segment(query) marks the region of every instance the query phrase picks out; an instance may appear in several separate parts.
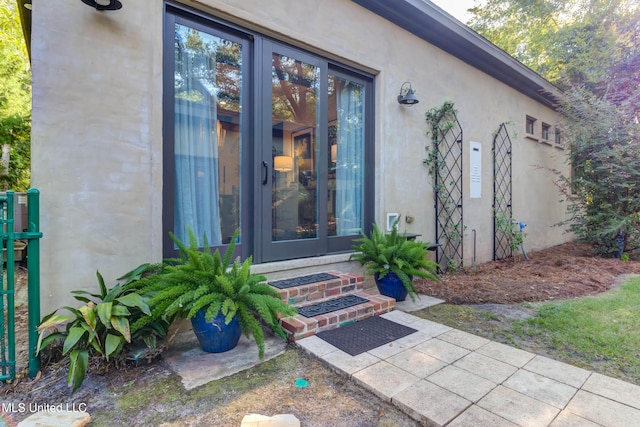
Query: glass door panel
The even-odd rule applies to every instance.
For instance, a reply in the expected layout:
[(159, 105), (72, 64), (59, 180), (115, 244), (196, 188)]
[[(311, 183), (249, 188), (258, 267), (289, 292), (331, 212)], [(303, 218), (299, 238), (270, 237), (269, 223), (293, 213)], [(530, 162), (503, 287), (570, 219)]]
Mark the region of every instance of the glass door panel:
[(328, 172), (328, 210), (327, 215), (329, 236), (347, 236), (358, 235), (364, 228), (364, 148), (365, 86), (361, 83), (333, 75), (329, 75), (328, 116), (328, 134), (327, 149), (329, 153)]
[(200, 246), (204, 246), (204, 235), (210, 246), (218, 246), (229, 243), (236, 228), (240, 227), (241, 203), (241, 132), (242, 44), (176, 22), (175, 26), (174, 67), (174, 170), (175, 174), (173, 231), (182, 242), (189, 242), (189, 229), (193, 230)]
[(271, 148), (272, 184), (271, 189), (272, 223), (271, 238), (273, 242), (310, 239), (318, 238), (318, 207), (317, 176), (318, 157), (317, 136), (320, 68), (283, 54), (275, 53), (272, 56), (271, 121), (272, 125)]

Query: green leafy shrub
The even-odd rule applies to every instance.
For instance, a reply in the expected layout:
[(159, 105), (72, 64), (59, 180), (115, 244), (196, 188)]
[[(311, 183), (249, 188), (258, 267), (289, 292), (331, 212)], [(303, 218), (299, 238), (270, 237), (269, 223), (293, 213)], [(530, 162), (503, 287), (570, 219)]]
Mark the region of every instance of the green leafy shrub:
[[(510, 249), (513, 255), (520, 249), (524, 241), (524, 234), (517, 223), (515, 223), (512, 216), (507, 212), (502, 212), (495, 217), (495, 222), (497, 233), (505, 238)], [(515, 255), (514, 257), (513, 257), (515, 262)]]
[[(70, 315), (60, 315), (57, 310), (44, 317), (38, 328), (39, 336), (36, 352), (37, 354), (44, 348), (59, 340), (63, 340), (62, 353), (69, 356), (70, 367), (67, 379), (68, 384), (74, 392), (79, 388), (84, 380), (88, 368), (90, 355), (96, 354), (109, 360), (120, 355), (126, 343), (132, 343), (132, 335), (129, 321), (132, 316), (132, 310), (137, 310), (144, 316), (150, 315), (150, 310), (144, 299), (138, 294), (125, 291), (120, 284), (108, 289), (105, 285), (102, 275), (96, 272), (100, 288), (100, 294), (95, 294), (80, 290), (72, 292), (74, 298), (84, 304), (79, 308), (61, 307), (71, 313)], [(61, 331), (57, 329), (66, 324), (65, 329)]]
[[(597, 255), (621, 257), (621, 250), (632, 252), (640, 247), (640, 168), (640, 128), (636, 116), (637, 109), (629, 105), (620, 105), (594, 95), (584, 88), (575, 87), (563, 96), (560, 112), (566, 117), (563, 125), (563, 136), (568, 142), (568, 161), (571, 166), (571, 173), (556, 172), (559, 176), (558, 185), (568, 204), (569, 218), (561, 223), (577, 236), (578, 240), (592, 245)], [(617, 241), (621, 236), (622, 242)]]
[[(153, 316), (143, 312), (137, 307), (131, 308), (131, 345), (126, 347), (126, 355), (127, 359), (137, 361), (143, 359), (151, 360), (161, 353), (167, 346), (166, 340), (168, 336), (168, 332), (174, 318), (166, 316), (160, 316), (153, 318)], [(146, 282), (159, 280), (159, 276), (164, 273), (164, 268), (163, 264), (159, 263), (152, 264), (148, 263), (144, 263), (129, 272), (118, 278), (118, 280), (123, 281), (122, 285), (123, 291), (131, 291), (136, 293), (142, 295), (141, 289)], [(153, 310), (152, 305), (148, 309)], [(144, 299), (148, 302), (148, 298)]]

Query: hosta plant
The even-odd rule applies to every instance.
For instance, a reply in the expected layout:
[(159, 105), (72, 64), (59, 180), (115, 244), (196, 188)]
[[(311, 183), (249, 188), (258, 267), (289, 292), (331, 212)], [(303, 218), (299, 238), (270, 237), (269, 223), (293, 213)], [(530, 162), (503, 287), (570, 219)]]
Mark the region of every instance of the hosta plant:
[[(132, 347), (126, 349), (128, 359), (137, 361), (143, 358), (150, 359), (159, 354), (166, 348), (167, 343), (163, 341), (167, 338), (169, 328), (174, 318), (160, 316), (155, 318), (148, 312), (144, 312), (136, 307), (131, 309), (132, 315), (130, 318), (131, 322), (131, 341), (132, 345), (126, 347)], [(141, 295), (140, 288), (145, 286), (149, 281), (158, 280), (164, 270), (164, 266), (160, 263), (144, 263), (118, 278), (122, 283), (122, 292), (134, 292)], [(148, 298), (145, 295), (145, 302)], [(150, 311), (154, 307), (149, 307)]]
[(63, 355), (69, 355), (69, 372), (67, 381), (73, 392), (79, 388), (84, 380), (89, 364), (90, 355), (96, 354), (104, 358), (108, 361), (121, 353), (126, 343), (131, 343), (132, 337), (130, 322), (132, 311), (136, 311), (145, 317), (150, 315), (150, 310), (144, 299), (138, 294), (124, 291), (120, 284), (108, 289), (101, 274), (97, 271), (100, 293), (96, 294), (80, 290), (72, 292), (75, 299), (84, 304), (79, 308), (65, 306), (61, 308), (71, 313), (67, 315), (59, 314), (57, 310), (44, 317), (38, 327), (39, 337), (36, 353), (55, 342), (62, 340), (62, 349)]

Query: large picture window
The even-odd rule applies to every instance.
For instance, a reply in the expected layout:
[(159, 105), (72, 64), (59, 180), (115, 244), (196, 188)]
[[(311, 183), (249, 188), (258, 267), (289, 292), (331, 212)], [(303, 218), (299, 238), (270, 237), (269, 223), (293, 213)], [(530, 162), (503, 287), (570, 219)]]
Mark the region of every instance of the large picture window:
[[(184, 242), (189, 240), (189, 229), (193, 230), (200, 246), (221, 247), (228, 244), (236, 229), (240, 230), (237, 246), (238, 256), (253, 256), (255, 263), (320, 255), (350, 250), (353, 240), (373, 223), (373, 77), (334, 62), (181, 7), (168, 5), (165, 26), (164, 172), (163, 221), (166, 237), (171, 231)], [(165, 256), (175, 255), (176, 249), (172, 241), (164, 238)]]

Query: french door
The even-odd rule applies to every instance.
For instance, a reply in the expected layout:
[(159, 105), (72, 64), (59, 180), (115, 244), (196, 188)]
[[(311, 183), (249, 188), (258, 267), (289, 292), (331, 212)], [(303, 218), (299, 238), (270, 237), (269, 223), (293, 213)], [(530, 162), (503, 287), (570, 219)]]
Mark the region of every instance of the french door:
[(263, 226), (261, 230), (262, 254), (261, 258), (265, 261), (310, 256), (326, 252), (326, 231), (325, 210), (320, 201), (326, 200), (326, 170), (320, 165), (327, 165), (327, 151), (320, 149), (320, 143), (327, 140), (327, 128), (319, 124), (327, 122), (326, 113), (320, 106), (325, 104), (327, 82), (321, 77), (326, 75), (327, 66), (318, 59), (274, 42), (265, 42), (262, 66), (263, 72), (263, 89), (261, 102), (264, 106), (262, 118), (260, 155), (262, 159), (261, 205)]
[[(236, 229), (241, 230), (236, 242), (238, 256), (252, 256), (257, 263), (321, 255), (350, 250), (354, 238), (370, 227), (373, 219), (373, 191), (372, 78), (337, 65), (323, 58), (264, 37), (227, 26), (201, 15), (192, 15), (172, 6), (167, 8), (165, 31), (165, 82), (164, 203), (163, 220), (166, 236), (170, 230), (186, 242), (192, 229), (200, 245), (221, 248), (229, 244)], [(165, 256), (175, 254), (176, 246), (165, 238)]]

